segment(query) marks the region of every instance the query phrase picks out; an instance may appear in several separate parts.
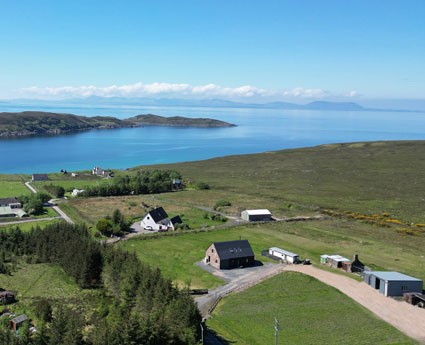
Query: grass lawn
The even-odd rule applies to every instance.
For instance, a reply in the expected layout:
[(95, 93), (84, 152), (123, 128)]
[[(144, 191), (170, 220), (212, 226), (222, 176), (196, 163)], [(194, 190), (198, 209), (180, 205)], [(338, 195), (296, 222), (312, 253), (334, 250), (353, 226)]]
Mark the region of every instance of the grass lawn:
[(399, 331), (375, 316), (367, 310), (337, 290), (324, 284), (313, 278), (296, 272), (286, 272), (240, 293), (231, 295), (221, 301), (213, 313), (213, 317), (207, 320), (207, 325), (232, 344), (249, 345), (274, 344), (274, 318), (278, 318), (280, 326), (279, 344), (348, 344), (416, 344), (416, 342), (405, 336)]
[(70, 173), (65, 175), (61, 173), (53, 173), (48, 175), (49, 179), (48, 181), (44, 181), (34, 182), (32, 184), (36, 189), (44, 192), (48, 192), (44, 187), (44, 186), (52, 184), (52, 185), (61, 186), (67, 191), (71, 191), (74, 189), (83, 189), (89, 186), (99, 185), (100, 184), (108, 183), (112, 180), (107, 179), (103, 179), (99, 177), (95, 176), (90, 173), (86, 172), (78, 173), (78, 176), (72, 177)]
[(16, 181), (8, 181), (0, 180), (0, 198), (17, 197), (18, 197), (22, 195), (27, 195), (31, 194), (31, 192), (24, 184), (24, 182)]
[(351, 258), (353, 254), (358, 253), (361, 261), (374, 269), (391, 270), (397, 270), (425, 280), (423, 248), (425, 244), (425, 238), (399, 234), (392, 229), (377, 227), (355, 221), (350, 221), (330, 219), (325, 221), (316, 221), (292, 223), (284, 223), (280, 222), (251, 225), (211, 231), (194, 233), (187, 233), (177, 236), (167, 236), (142, 240), (136, 238), (118, 244), (129, 251), (135, 251), (142, 260), (155, 267), (159, 267), (166, 276), (176, 281), (181, 285), (190, 281), (193, 288), (210, 288), (220, 285), (220, 281), (193, 264), (204, 257), (206, 248), (213, 242), (243, 239), (248, 239), (258, 260), (265, 260), (261, 255), (261, 251), (272, 246), (276, 246), (297, 253), (303, 258), (309, 258), (314, 264), (319, 264), (321, 254), (339, 254)]
[(60, 266), (49, 264), (18, 264), (18, 269), (11, 275), (0, 274), (0, 287), (17, 293), (17, 298), (18, 302), (7, 306), (12, 312), (18, 315), (24, 313), (28, 315), (31, 319), (36, 319), (33, 310), (32, 303), (36, 300), (42, 298), (47, 298), (53, 300), (59, 300), (61, 304), (78, 305), (86, 305), (90, 308), (89, 304), (95, 301), (97, 292), (93, 291), (80, 289), (73, 279), (73, 278), (66, 274)]
[(26, 222), (20, 224), (12, 225), (2, 225), (0, 222), (0, 231), (9, 230), (7, 229), (19, 227), (23, 232), (28, 232), (30, 231), (32, 227), (34, 227), (38, 226), (42, 228), (48, 225), (58, 221), (59, 220), (50, 220), (46, 221)]
[(71, 277), (66, 274), (61, 267), (55, 265), (45, 264), (21, 264), (18, 270), (10, 276), (2, 274), (0, 274), (0, 286), (18, 293), (17, 298), (21, 300), (31, 299), (39, 297), (66, 298), (78, 296), (81, 290)]

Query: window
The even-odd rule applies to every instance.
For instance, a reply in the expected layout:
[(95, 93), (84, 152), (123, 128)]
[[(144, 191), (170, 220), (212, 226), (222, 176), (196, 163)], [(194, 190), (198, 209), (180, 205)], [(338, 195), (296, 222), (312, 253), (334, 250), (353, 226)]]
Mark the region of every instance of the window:
[(402, 291), (407, 291), (408, 289), (409, 288), (405, 285), (402, 285), (401, 288)]

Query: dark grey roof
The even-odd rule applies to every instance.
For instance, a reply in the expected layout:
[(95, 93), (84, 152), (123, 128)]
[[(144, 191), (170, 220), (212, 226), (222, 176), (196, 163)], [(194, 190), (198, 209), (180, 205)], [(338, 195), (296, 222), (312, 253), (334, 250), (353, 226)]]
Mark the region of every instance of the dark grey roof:
[(159, 207), (155, 209), (149, 212), (149, 213), (154, 221), (157, 223), (166, 218), (168, 218), (168, 215), (162, 207)]
[(20, 203), (19, 202), (16, 198), (0, 198), (0, 205), (4, 205), (3, 204), (7, 205), (16, 203)]
[(173, 225), (178, 223), (181, 224), (183, 223), (181, 217), (178, 215), (174, 217), (170, 219), (170, 220)]
[(33, 174), (32, 176), (34, 180), (46, 180), (48, 179), (48, 175), (46, 174)]
[(18, 324), (23, 322), (27, 320), (28, 319), (27, 315), (23, 314), (21, 315), (20, 315), (9, 321), (16, 323), (17, 324)]
[(254, 254), (248, 240), (235, 240), (237, 241), (215, 242), (213, 244), (221, 260), (225, 259), (236, 258), (246, 257), (250, 256), (254, 256)]

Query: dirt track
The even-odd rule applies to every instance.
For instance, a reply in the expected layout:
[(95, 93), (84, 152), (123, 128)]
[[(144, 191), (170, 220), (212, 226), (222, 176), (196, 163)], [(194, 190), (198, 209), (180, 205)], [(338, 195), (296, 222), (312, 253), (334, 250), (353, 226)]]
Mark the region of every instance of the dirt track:
[(359, 282), (348, 277), (318, 269), (313, 266), (293, 265), (287, 265), (284, 270), (296, 271), (313, 277), (337, 289), (357, 302), (381, 318), (407, 335), (425, 345), (425, 310), (411, 305), (405, 302), (386, 297), (363, 282)]

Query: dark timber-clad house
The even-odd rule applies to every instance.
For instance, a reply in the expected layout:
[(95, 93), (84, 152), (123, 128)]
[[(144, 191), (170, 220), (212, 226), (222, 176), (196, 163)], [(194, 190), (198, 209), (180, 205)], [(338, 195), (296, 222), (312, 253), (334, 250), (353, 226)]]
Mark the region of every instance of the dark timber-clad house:
[(247, 240), (235, 240), (237, 241), (216, 242), (212, 243), (208, 249), (206, 250), (205, 263), (210, 265), (218, 269), (229, 269), (243, 267), (253, 266), (255, 262), (254, 254), (250, 245)]

